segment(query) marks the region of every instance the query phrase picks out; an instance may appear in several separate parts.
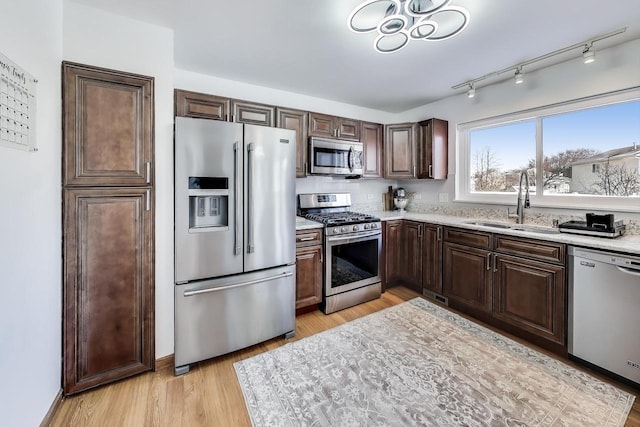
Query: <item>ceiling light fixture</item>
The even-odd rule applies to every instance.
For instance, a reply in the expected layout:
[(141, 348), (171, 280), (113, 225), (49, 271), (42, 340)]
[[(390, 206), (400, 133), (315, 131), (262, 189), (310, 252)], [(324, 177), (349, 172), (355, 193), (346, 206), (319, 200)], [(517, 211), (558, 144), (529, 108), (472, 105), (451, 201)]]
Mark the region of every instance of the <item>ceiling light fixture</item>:
[(392, 53), (401, 50), (412, 40), (433, 41), (439, 41), (451, 38), (463, 31), (468, 25), (470, 16), (468, 11), (462, 7), (450, 5), (451, 0), (365, 0), (350, 13), (347, 19), (348, 28), (352, 31), (359, 34), (373, 32), (378, 32), (373, 44), (375, 50), (380, 53)]
[(590, 39), (546, 54), (511, 66), (498, 71), (492, 72), (476, 78), (461, 83), (452, 87), (452, 89), (456, 90), (467, 86), (475, 88), (477, 82), (492, 78), (515, 70), (515, 79), (516, 84), (523, 83), (523, 78), (522, 67), (541, 61), (545, 60), (554, 56), (574, 50), (578, 48), (582, 48), (583, 59), (585, 63), (590, 63), (595, 61), (595, 53), (592, 49), (593, 43), (602, 40), (624, 33), (628, 27), (624, 27), (615, 31), (594, 37)]
[(589, 64), (595, 62), (595, 53), (592, 49), (592, 45), (590, 43), (589, 45), (585, 45), (585, 48), (583, 52), (583, 60), (584, 64)]
[(469, 89), (467, 93), (468, 98), (474, 98), (475, 96), (475, 89), (472, 84), (469, 84)]
[(520, 67), (516, 69), (515, 76), (515, 84), (519, 84), (523, 83), (524, 79), (523, 77), (522, 68)]

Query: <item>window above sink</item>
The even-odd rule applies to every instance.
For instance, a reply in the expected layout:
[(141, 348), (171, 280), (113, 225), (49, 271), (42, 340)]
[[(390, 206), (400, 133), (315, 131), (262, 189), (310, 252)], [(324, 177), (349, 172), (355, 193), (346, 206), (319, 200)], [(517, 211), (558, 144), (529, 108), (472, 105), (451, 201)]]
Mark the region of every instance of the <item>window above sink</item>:
[(532, 206), (598, 210), (603, 209), (636, 212), (640, 211), (640, 87), (632, 89), (459, 125), (458, 131), (456, 187), (456, 201), (511, 205), (515, 206), (520, 172), (526, 169), (531, 181), (530, 194)]

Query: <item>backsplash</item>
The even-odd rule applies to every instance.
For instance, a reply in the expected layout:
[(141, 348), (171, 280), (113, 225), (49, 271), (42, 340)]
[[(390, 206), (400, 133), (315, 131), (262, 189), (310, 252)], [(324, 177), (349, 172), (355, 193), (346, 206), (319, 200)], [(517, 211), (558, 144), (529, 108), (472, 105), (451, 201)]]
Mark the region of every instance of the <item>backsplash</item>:
[[(310, 176), (303, 179), (296, 179), (296, 193), (345, 192), (350, 193), (352, 197), (352, 210), (362, 212), (376, 212), (384, 210), (383, 205), (383, 194), (387, 192), (390, 185), (394, 188), (398, 187), (397, 182), (388, 180), (376, 179), (369, 180), (365, 179), (351, 180), (326, 176)], [(432, 203), (433, 197), (427, 197), (423, 194), (421, 199), (411, 198), (406, 210), (410, 212), (435, 214), (471, 218), (484, 219), (507, 222), (514, 222), (507, 215), (507, 206), (495, 206), (485, 205), (473, 206), (456, 203)], [(530, 208), (525, 211), (525, 223), (543, 226), (552, 226), (555, 219), (561, 222), (573, 220), (585, 220), (585, 211), (569, 211), (554, 209)], [(616, 212), (616, 220), (621, 219), (626, 226), (626, 235), (640, 235), (640, 214)], [(515, 205), (508, 207), (515, 214)], [(438, 188), (433, 188), (433, 193), (438, 193)]]
[[(485, 219), (512, 223), (513, 219), (507, 217), (507, 207), (475, 207), (446, 204), (439, 205), (420, 203), (416, 200), (412, 200), (407, 207), (407, 211), (411, 212), (455, 216), (459, 217)], [(558, 213), (558, 211), (531, 208), (525, 211), (525, 223), (534, 225), (545, 226), (552, 226), (555, 219), (560, 223), (573, 220), (585, 221), (585, 214), (581, 212)], [(626, 227), (625, 235), (640, 235), (640, 221), (637, 214), (632, 214), (616, 213), (616, 220), (622, 219)], [(513, 214), (515, 211), (515, 207), (509, 207)]]

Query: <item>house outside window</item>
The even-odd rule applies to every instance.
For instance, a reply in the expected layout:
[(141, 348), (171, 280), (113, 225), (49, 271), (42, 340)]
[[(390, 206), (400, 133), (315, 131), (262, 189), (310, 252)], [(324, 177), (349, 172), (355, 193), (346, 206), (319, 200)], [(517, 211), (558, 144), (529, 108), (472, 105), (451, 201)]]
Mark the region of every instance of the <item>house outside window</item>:
[(456, 201), (508, 204), (514, 203), (518, 188), (520, 172), (525, 171), (529, 175), (532, 206), (640, 211), (640, 89), (633, 89), (616, 93), (460, 125), (458, 129)]

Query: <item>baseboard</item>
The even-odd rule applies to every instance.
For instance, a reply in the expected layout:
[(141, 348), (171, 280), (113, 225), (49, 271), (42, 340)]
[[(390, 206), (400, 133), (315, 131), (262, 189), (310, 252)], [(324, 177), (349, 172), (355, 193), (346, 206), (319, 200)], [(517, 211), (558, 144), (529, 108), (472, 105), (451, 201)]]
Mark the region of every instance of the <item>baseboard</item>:
[(63, 398), (62, 389), (60, 389), (50, 407), (47, 413), (41, 422), (40, 427), (45, 427), (51, 425), (56, 414), (62, 403)]
[(158, 371), (167, 368), (173, 368), (174, 366), (174, 354), (171, 354), (155, 360), (155, 371)]

